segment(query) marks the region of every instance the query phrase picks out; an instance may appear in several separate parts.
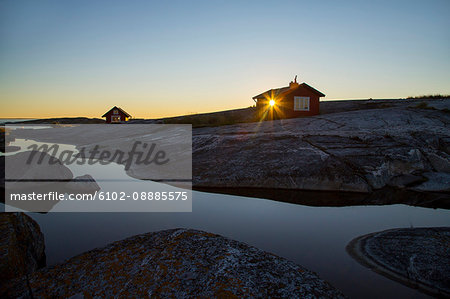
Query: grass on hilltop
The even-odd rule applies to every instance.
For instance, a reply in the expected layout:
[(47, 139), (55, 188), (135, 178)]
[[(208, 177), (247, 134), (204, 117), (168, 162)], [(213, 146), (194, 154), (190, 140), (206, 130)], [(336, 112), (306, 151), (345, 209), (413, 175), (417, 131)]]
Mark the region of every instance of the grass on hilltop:
[(429, 95), (412, 96), (405, 98), (408, 99), (425, 99), (423, 100), (430, 99), (445, 99), (450, 98), (450, 95), (445, 95), (437, 94), (431, 95), (431, 94)]
[(217, 126), (230, 125), (240, 123), (245, 123), (258, 121), (255, 117), (255, 107), (249, 107), (249, 108), (236, 111), (228, 111), (212, 113), (202, 114), (195, 114), (163, 119), (164, 124), (192, 124), (193, 127), (210, 127)]

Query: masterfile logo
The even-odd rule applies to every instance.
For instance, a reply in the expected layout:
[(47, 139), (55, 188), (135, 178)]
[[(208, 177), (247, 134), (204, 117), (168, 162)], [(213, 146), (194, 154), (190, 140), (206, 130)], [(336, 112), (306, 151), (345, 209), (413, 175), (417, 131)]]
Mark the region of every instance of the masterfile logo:
[(149, 165), (153, 163), (156, 165), (162, 165), (167, 164), (170, 160), (164, 150), (158, 150), (156, 143), (149, 144), (138, 141), (134, 141), (131, 149), (128, 153), (117, 149), (113, 151), (107, 150), (100, 150), (100, 145), (95, 145), (93, 149), (87, 150), (83, 147), (78, 151), (72, 151), (68, 150), (60, 151), (58, 143), (50, 146), (46, 144), (39, 145), (33, 144), (27, 148), (32, 151), (26, 162), (29, 164), (33, 164), (35, 158), (38, 165), (42, 163), (46, 154), (52, 155), (51, 156), (48, 163), (55, 164), (61, 162), (65, 165), (69, 165), (73, 164), (82, 165), (86, 163), (90, 165), (100, 164), (105, 165), (116, 161), (117, 163), (125, 165), (125, 170), (129, 170), (132, 164), (140, 164)]
[(7, 143), (14, 149), (20, 148), (19, 152), (6, 152), (5, 161), (5, 211), (10, 212), (20, 211), (49, 212), (129, 212), (192, 211), (192, 129), (190, 125), (101, 125), (42, 126), (36, 127), (31, 126), (6, 128), (9, 132)]

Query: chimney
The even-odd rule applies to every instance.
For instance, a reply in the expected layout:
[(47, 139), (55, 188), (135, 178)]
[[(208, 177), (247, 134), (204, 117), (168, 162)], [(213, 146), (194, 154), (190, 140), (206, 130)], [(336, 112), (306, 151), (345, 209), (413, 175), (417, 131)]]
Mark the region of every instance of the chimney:
[(293, 82), (292, 80), (289, 84), (289, 88), (292, 89), (296, 88), (300, 85), (297, 83), (297, 75), (296, 75)]

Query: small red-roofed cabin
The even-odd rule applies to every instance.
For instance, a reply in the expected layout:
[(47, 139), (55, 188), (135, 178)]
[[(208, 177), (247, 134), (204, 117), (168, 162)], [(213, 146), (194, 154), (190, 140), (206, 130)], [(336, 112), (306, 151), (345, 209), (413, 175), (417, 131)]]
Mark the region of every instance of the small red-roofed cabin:
[(107, 112), (102, 116), (102, 118), (105, 117), (106, 119), (106, 123), (119, 123), (128, 121), (131, 117), (131, 115), (130, 115), (122, 109), (119, 107), (115, 106)]
[(290, 82), (289, 86), (275, 89), (271, 89), (252, 98), (256, 103), (257, 112), (259, 119), (269, 119), (290, 118), (297, 117), (318, 115), (320, 110), (320, 97), (324, 97), (324, 94), (305, 83), (297, 84), (297, 75), (292, 83)]

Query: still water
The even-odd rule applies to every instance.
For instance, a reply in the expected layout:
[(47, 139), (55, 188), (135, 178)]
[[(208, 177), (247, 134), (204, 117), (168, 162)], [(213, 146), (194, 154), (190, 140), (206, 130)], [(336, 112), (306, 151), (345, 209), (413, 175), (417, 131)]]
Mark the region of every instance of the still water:
[(189, 213), (66, 213), (30, 214), (40, 225), (46, 239), (46, 251), (49, 264), (57, 263), (82, 252), (137, 234), (165, 229), (181, 227), (198, 229), (215, 233), (244, 242), (288, 259), (316, 272), (350, 297), (359, 298), (366, 297), (414, 297), (421, 298), (422, 294), (373, 272), (355, 262), (345, 251), (345, 246), (353, 238), (366, 233), (397, 227), (450, 226), (450, 212), (445, 210), (436, 210), (399, 205), (385, 206), (342, 207), (336, 208), (302, 206), (260, 199), (194, 192), (193, 205), (193, 212)]
[[(348, 296), (354, 298), (422, 298), (427, 296), (413, 289), (404, 286), (380, 275), (360, 265), (347, 254), (345, 248), (349, 241), (358, 236), (372, 232), (403, 227), (450, 226), (450, 210), (433, 209), (401, 205), (379, 206), (323, 207), (311, 207), (255, 198), (206, 193), (193, 191), (192, 212), (164, 213), (50, 213), (46, 214), (28, 213), (40, 225), (45, 237), (47, 260), (49, 265), (61, 262), (77, 254), (137, 234), (179, 227), (197, 229), (219, 234), (251, 245), (295, 262), (317, 273)], [(130, 179), (123, 170), (123, 166), (111, 164), (106, 166), (75, 165), (69, 166), (75, 176), (89, 174), (98, 179), (114, 173), (120, 177)], [(137, 181), (152, 188), (155, 183), (144, 181)], [(24, 140), (18, 140), (16, 145), (25, 145)], [(102, 181), (98, 181), (100, 187), (104, 188)]]

